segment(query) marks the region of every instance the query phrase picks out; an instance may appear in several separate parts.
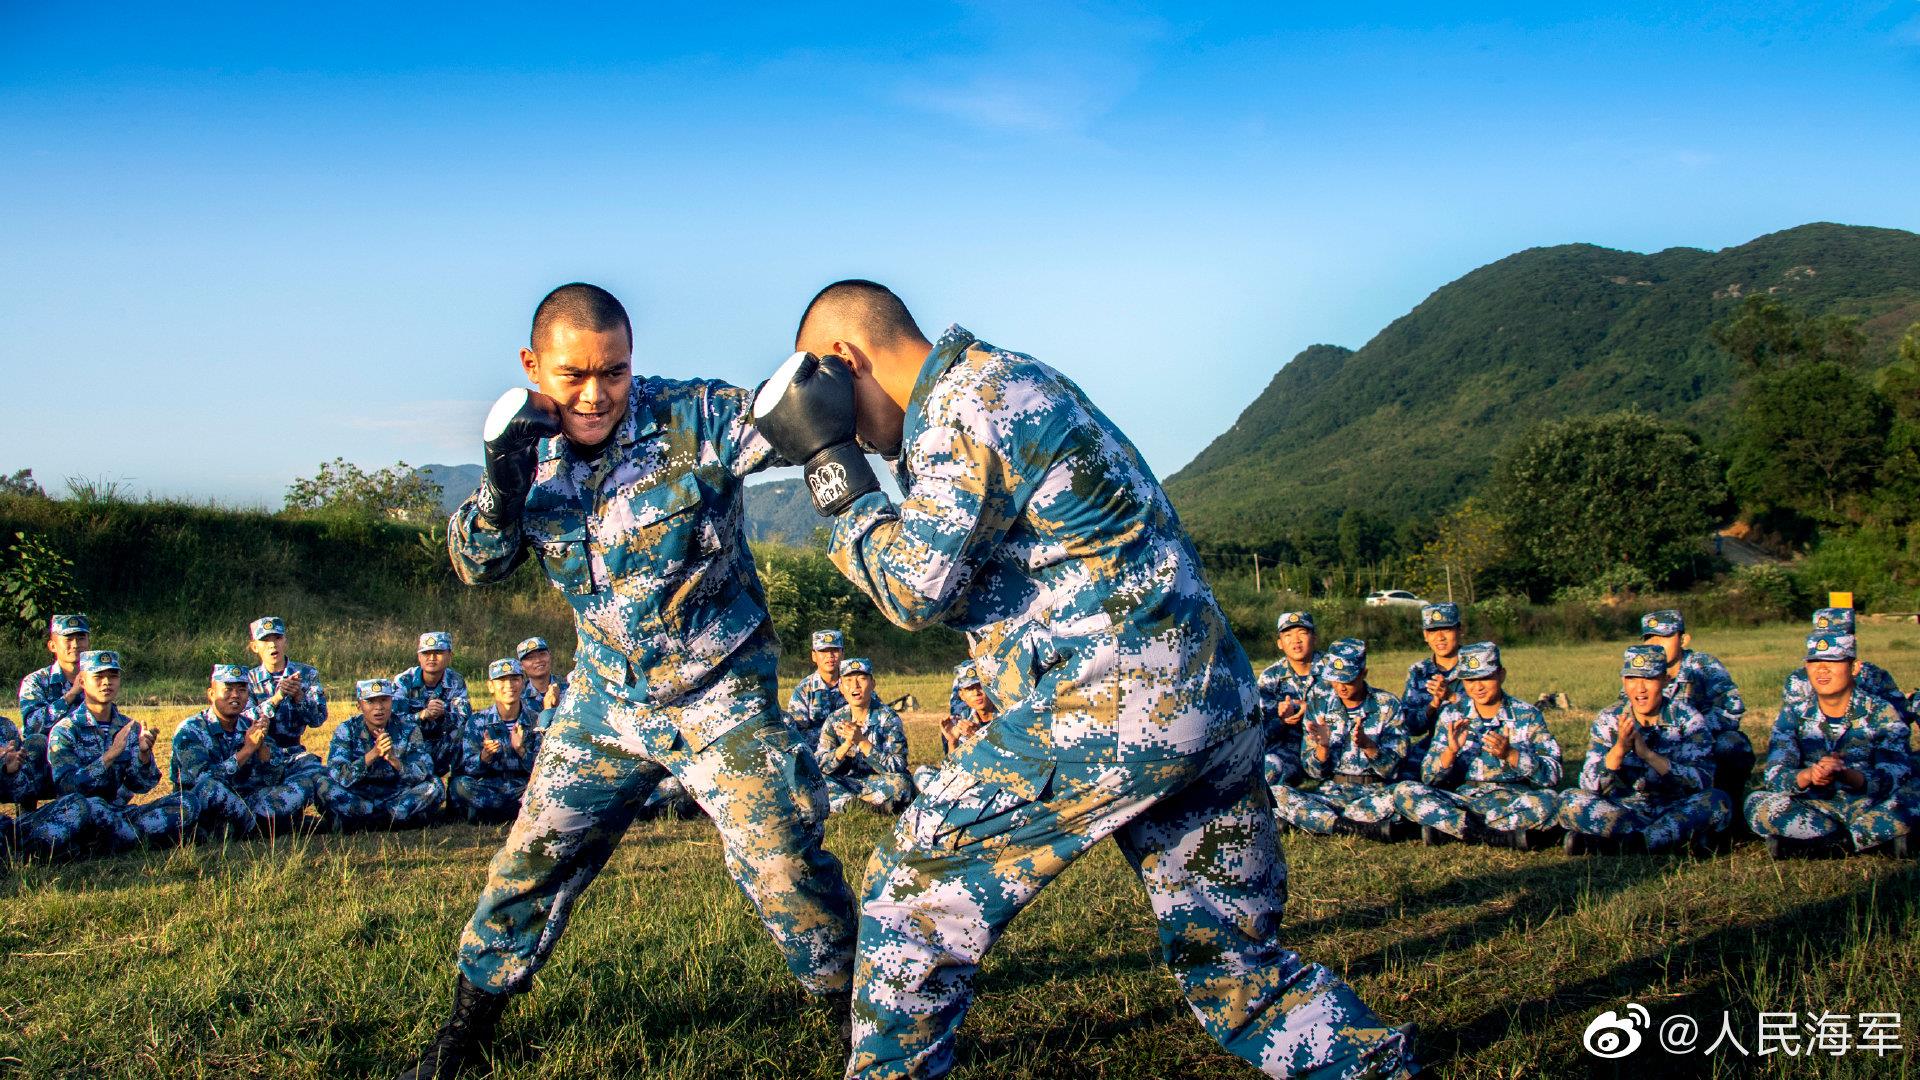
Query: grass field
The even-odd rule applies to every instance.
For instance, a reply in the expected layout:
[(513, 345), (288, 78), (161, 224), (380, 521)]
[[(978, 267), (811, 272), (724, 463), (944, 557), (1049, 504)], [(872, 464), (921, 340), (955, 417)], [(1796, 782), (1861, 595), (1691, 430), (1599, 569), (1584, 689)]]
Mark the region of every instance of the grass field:
[[(1590, 858), (1455, 846), (1433, 848), (1287, 836), (1293, 886), (1283, 940), (1344, 974), (1389, 1018), (1419, 1023), (1432, 1075), (1447, 1077), (1671, 1076), (1913, 1076), (1920, 1061), (1920, 868), (1882, 858), (1774, 863), (1750, 843), (1723, 857)], [(451, 952), (502, 830), (450, 825), (420, 832), (189, 848), (53, 866), (26, 864), (0, 880), (0, 1070), (31, 1077), (339, 1077), (392, 1074), (440, 1021), (448, 1000)], [(535, 992), (515, 1004), (503, 1026), (496, 1076), (826, 1077), (839, 1075), (846, 1050), (803, 1005), (774, 948), (724, 874), (714, 833), (703, 821), (638, 824), (587, 896)], [(986, 963), (957, 1075), (975, 1078), (1254, 1076), (1201, 1033), (1162, 965), (1145, 897), (1110, 843), (1076, 864), (1018, 920)], [(1580, 1035), (1595, 1014), (1631, 1003), (1696, 1017), (1710, 1043), (1726, 1010), (1750, 1053), (1758, 1012), (1901, 1012), (1903, 1054), (1665, 1056), (1654, 1044), (1615, 1064), (1584, 1055)], [(1561, 689), (1575, 709), (1548, 715), (1575, 772), (1588, 719), (1617, 689), (1618, 645), (1510, 648), (1511, 690), (1524, 697)], [(1747, 694), (1750, 733), (1762, 747), (1782, 680), (1798, 655), (1802, 630), (1783, 626), (1712, 634), (1696, 644), (1724, 658)], [(1907, 686), (1920, 680), (1920, 627), (1868, 624), (1862, 647)], [(827, 839), (855, 877), (887, 822), (862, 812), (833, 818)], [(934, 709), (946, 699), (943, 679), (882, 679), (883, 695), (912, 692)], [(1397, 691), (1411, 653), (1375, 656), (1379, 683)], [(910, 724), (915, 761), (930, 760), (938, 741), (924, 717)], [(190, 708), (132, 708), (132, 714), (169, 732)]]

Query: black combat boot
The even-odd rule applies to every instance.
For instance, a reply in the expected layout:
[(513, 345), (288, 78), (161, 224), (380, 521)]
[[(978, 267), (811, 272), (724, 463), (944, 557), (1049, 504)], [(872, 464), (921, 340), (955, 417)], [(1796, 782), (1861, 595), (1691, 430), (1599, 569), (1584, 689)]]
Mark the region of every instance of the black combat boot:
[(399, 1076), (396, 1080), (452, 1080), (469, 1066), (482, 1060), (484, 1048), (492, 1042), (499, 1018), (508, 1001), (508, 994), (490, 993), (477, 987), (462, 974), (457, 977), (455, 996), (450, 1016), (421, 1053), (415, 1066)]

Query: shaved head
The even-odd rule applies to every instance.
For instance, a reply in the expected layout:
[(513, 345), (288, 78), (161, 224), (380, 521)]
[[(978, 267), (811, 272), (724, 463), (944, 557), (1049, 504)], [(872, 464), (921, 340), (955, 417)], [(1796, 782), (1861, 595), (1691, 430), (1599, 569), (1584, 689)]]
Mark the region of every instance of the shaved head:
[(863, 279), (849, 279), (831, 283), (814, 296), (801, 317), (794, 348), (818, 354), (829, 352), (834, 341), (848, 341), (869, 349), (888, 349), (909, 345), (925, 346), (926, 339), (907, 308), (897, 295), (883, 285)]
[(604, 332), (619, 328), (625, 332), (629, 348), (632, 343), (631, 325), (625, 308), (609, 291), (591, 284), (576, 282), (556, 287), (538, 305), (534, 314), (530, 336), (530, 347), (537, 352), (546, 346), (554, 326), (563, 324), (582, 330)]

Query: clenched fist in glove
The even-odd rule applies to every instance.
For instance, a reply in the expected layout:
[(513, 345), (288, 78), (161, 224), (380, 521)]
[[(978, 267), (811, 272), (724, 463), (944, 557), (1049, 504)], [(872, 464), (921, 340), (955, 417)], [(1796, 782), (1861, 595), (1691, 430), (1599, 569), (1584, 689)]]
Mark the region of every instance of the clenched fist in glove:
[(540, 439), (561, 433), (558, 405), (548, 396), (519, 387), (507, 391), (490, 410), (483, 429), (485, 477), (480, 489), (480, 511), (494, 525), (512, 525), (520, 520), (536, 466), (535, 448)]
[(856, 439), (853, 373), (840, 358), (796, 352), (756, 391), (753, 408), (754, 422), (776, 451), (789, 462), (801, 465), (817, 512), (829, 516), (845, 512), (858, 497), (881, 488)]

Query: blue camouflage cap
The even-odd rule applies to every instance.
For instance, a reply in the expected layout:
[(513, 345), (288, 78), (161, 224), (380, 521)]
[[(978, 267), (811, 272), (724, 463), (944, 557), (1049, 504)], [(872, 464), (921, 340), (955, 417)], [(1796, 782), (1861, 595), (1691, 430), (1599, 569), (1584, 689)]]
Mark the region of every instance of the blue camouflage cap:
[(1453, 602), (1438, 602), (1422, 606), (1421, 612), (1421, 626), (1423, 631), (1450, 628), (1456, 628), (1462, 626), (1458, 605)]
[(78, 659), (78, 669), (84, 673), (94, 673), (108, 671), (118, 671), (122, 668), (119, 652), (111, 650), (88, 650), (81, 653)]
[(1640, 622), (1641, 637), (1658, 636), (1671, 636), (1684, 632), (1684, 621), (1680, 611), (1672, 609), (1665, 609), (1644, 614)]
[(1855, 633), (1855, 613), (1853, 608), (1822, 608), (1814, 612), (1812, 619), (1812, 627), (1814, 631), (1851, 635)]
[(872, 678), (873, 672), (871, 662), (866, 658), (851, 658), (842, 662), (840, 672), (843, 677), (850, 674), (865, 674)]
[(1634, 645), (1626, 648), (1623, 658), (1622, 677), (1649, 679), (1664, 677), (1667, 669), (1667, 657), (1663, 647), (1655, 645)]
[(543, 651), (550, 651), (550, 647), (543, 637), (534, 636), (519, 642), (515, 649), (515, 659), (523, 659), (534, 652)]
[(430, 631), (420, 635), (418, 641), (417, 652), (440, 651), (452, 652), (453, 648), (453, 641), (450, 633), (443, 631)]
[(983, 683), (975, 670), (969, 665), (957, 674), (953, 685), (955, 690), (982, 687)]
[(524, 676), (524, 672), (518, 659), (512, 658), (503, 658), (492, 661), (488, 666), (487, 674), (488, 680), (495, 680), (507, 678), (513, 676)]
[(1459, 660), (1452, 674), (1456, 678), (1462, 680), (1488, 679), (1496, 676), (1502, 665), (1500, 651), (1496, 643), (1489, 641), (1483, 641), (1462, 647), (1459, 652)]
[(1806, 643), (1806, 660), (1811, 661), (1852, 661), (1857, 657), (1856, 639), (1853, 634), (1830, 631), (1816, 631), (1808, 636)]
[(249, 684), (250, 680), (247, 670), (244, 666), (229, 664), (214, 664), (211, 669), (210, 683), (221, 684)]
[(1277, 632), (1283, 632), (1295, 628), (1302, 628), (1311, 633), (1317, 631), (1311, 613), (1304, 611), (1288, 611), (1281, 614), (1277, 621)]
[(844, 650), (844, 634), (838, 630), (820, 630), (813, 633), (811, 639), (811, 648), (815, 651), (834, 649)]
[(360, 680), (356, 683), (356, 700), (363, 701), (384, 697), (390, 698), (395, 696), (396, 690), (394, 682), (388, 679), (380, 678)]
[(1357, 682), (1364, 678), (1366, 666), (1366, 646), (1363, 640), (1352, 638), (1344, 638), (1330, 644), (1322, 661), (1323, 674), (1331, 681), (1345, 683)]
[(252, 640), (259, 641), (271, 635), (280, 635), (284, 637), (286, 633), (286, 624), (282, 618), (273, 616), (265, 616), (253, 621), (249, 626), (250, 635)]
[(54, 614), (49, 621), (49, 636), (68, 636), (91, 633), (87, 617), (83, 614)]

